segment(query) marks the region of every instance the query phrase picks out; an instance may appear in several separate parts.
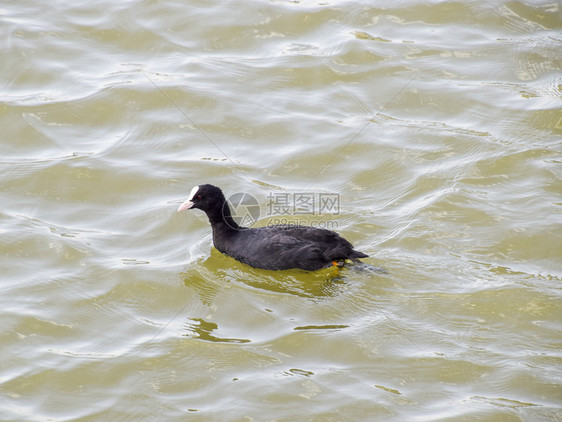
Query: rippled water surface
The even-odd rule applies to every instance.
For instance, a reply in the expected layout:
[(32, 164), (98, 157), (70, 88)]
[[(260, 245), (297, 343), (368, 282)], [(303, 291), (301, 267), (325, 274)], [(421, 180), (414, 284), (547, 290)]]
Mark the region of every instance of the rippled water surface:
[[(296, 1), (59, 1), (17, 0), (0, 5), (0, 204), (0, 421), (379, 421), (549, 421), (562, 419), (562, 104), (562, 9), (557, 1), (438, 2)], [(285, 216), (304, 224), (329, 225), (370, 255), (365, 264), (316, 272), (255, 270), (214, 251), (208, 222), (201, 211), (174, 212), (195, 184), (216, 183), (228, 195), (247, 192), (258, 200), (261, 222)], [(321, 213), (320, 195), (338, 198), (337, 209)], [(302, 194), (316, 201), (307, 213), (293, 206)]]

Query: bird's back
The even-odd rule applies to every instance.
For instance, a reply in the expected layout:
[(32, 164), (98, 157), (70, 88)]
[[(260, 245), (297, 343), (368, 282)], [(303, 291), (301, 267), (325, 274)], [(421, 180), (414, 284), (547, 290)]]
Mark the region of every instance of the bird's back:
[(350, 243), (333, 231), (305, 226), (287, 225), (240, 229), (236, 235), (219, 241), (215, 241), (215, 246), (222, 252), (246, 264), (259, 268), (278, 270), (296, 268), (307, 270), (316, 270), (328, 266), (333, 261), (366, 257), (363, 253), (355, 251)]

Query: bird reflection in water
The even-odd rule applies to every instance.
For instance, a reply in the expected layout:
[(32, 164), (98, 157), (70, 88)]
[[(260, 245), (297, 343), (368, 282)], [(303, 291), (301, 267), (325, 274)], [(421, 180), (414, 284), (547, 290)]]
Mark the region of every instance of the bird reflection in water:
[(186, 328), (191, 333), (183, 335), (185, 336), (207, 341), (215, 342), (238, 343), (247, 343), (251, 341), (247, 339), (225, 338), (221, 338), (213, 335), (213, 331), (218, 330), (218, 325), (214, 323), (205, 321), (205, 320), (198, 318), (190, 318), (189, 321), (194, 321), (186, 323)]

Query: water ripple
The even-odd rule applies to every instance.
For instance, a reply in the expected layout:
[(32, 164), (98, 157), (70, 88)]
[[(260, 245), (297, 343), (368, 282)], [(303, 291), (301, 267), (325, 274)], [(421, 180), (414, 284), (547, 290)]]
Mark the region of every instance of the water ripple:
[[(555, 3), (407, 2), (397, 5), (277, 1), (266, 3), (100, 1), (57, 5), (29, 0), (4, 4), (0, 15), (2, 37), (0, 72), (0, 173), (0, 282), (3, 418), (7, 420), (184, 420), (186, 416), (203, 420), (302, 419), (330, 420), (535, 419), (559, 419), (559, 323), (561, 227), (560, 122), (560, 6)], [(266, 201), (270, 192), (319, 192), (340, 194), (338, 214), (301, 216), (305, 222), (337, 224), (337, 230), (370, 256), (362, 266), (348, 266), (338, 273), (271, 272), (251, 269), (214, 250), (208, 220), (200, 212), (175, 213), (192, 185), (215, 183), (228, 193), (247, 192)]]

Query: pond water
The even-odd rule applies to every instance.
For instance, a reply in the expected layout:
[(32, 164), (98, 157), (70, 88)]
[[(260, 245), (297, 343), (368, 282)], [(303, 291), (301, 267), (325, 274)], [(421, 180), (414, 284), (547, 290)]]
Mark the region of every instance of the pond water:
[[(156, 0), (48, 2), (21, 0), (0, 6), (0, 126), (0, 292), (0, 421), (369, 421), (546, 421), (562, 419), (562, 106), (562, 11), (558, 1), (437, 2), (321, 1), (192, 1)], [(218, 184), (228, 196), (240, 193), (256, 199), (251, 211), (261, 225), (273, 221), (290, 221), (334, 229), (371, 257), (340, 270), (265, 272), (245, 266), (213, 249), (209, 223), (201, 211), (174, 212), (194, 185)]]

